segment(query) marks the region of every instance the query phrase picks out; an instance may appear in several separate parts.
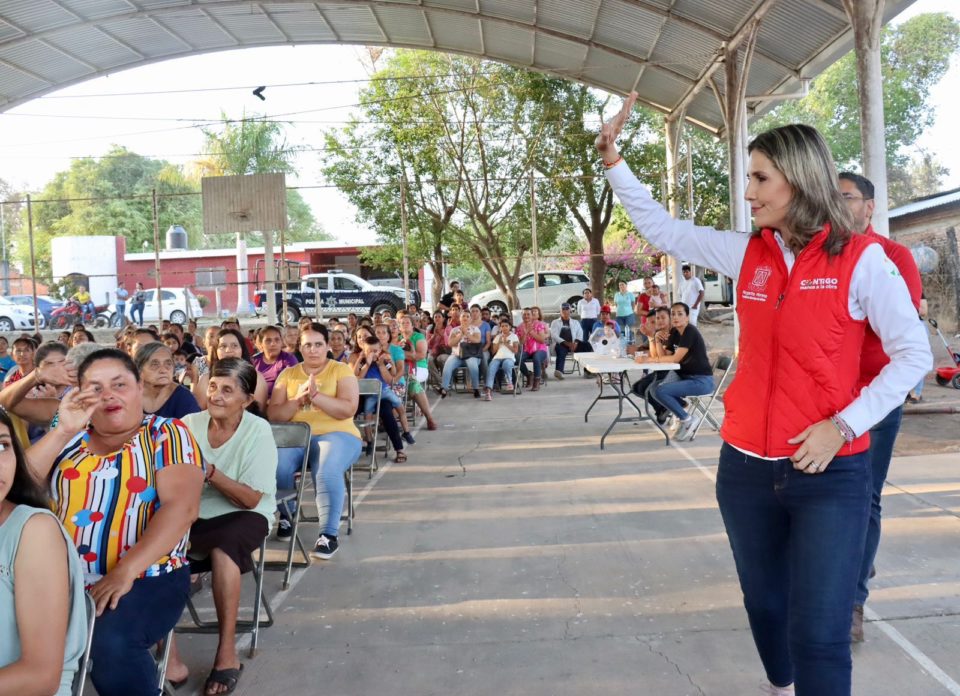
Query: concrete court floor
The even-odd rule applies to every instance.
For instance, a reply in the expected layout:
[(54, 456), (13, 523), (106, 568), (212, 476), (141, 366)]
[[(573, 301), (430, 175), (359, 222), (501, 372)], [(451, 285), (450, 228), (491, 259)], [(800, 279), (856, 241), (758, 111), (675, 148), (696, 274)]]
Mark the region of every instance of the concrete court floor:
[[(639, 696), (758, 695), (764, 677), (747, 625), (730, 552), (712, 491), (720, 439), (705, 427), (694, 443), (668, 448), (648, 424), (618, 424), (601, 453), (598, 438), (616, 410), (611, 402), (598, 404), (587, 425), (581, 415), (596, 392), (595, 381), (570, 377), (536, 393), (496, 397), (492, 404), (455, 394), (437, 407), (441, 430), (419, 432), (407, 463), (391, 465), (370, 483), (364, 474), (357, 475), (359, 501), (353, 536), (345, 537), (337, 557), (295, 574), (295, 587), (279, 596), (279, 573), (268, 573), (267, 590), (278, 604), (277, 625), (262, 632), (259, 656), (247, 663), (236, 694), (288, 694), (428, 696), (635, 694)], [(885, 498), (885, 530), (869, 607), (885, 620), (868, 624), (866, 643), (854, 647), (854, 694), (866, 696), (937, 696), (960, 691), (960, 454), (898, 457), (892, 466)], [(182, 636), (178, 639), (192, 674), (190, 687), (199, 694), (216, 645), (214, 636)]]

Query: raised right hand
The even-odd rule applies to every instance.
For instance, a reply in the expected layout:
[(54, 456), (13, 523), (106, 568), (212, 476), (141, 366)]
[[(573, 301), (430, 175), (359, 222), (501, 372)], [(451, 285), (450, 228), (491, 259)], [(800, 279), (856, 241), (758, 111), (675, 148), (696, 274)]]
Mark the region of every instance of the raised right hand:
[(637, 92), (631, 92), (625, 100), (621, 109), (615, 116), (603, 123), (595, 141), (595, 146), (605, 161), (610, 162), (614, 161), (618, 155), (616, 140), (620, 135), (629, 117), (638, 96)]
[(93, 414), (100, 403), (100, 395), (92, 386), (84, 389), (71, 389), (64, 396), (58, 409), (58, 428), (62, 428), (66, 432), (76, 433), (86, 428)]

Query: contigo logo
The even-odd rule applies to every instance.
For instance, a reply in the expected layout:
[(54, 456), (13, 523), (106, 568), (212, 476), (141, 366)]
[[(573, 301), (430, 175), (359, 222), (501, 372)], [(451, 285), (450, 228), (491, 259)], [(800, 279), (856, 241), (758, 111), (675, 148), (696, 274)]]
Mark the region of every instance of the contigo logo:
[(761, 266), (756, 269), (751, 285), (758, 289), (763, 289), (767, 284), (773, 271), (772, 267), (766, 266)]
[(800, 281), (800, 290), (836, 290), (838, 287), (838, 278), (814, 278), (810, 279), (804, 279)]

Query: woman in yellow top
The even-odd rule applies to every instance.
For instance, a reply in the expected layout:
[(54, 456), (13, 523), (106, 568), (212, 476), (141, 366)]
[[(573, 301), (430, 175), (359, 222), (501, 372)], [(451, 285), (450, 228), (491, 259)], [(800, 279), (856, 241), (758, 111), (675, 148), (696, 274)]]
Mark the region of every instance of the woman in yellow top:
[[(317, 504), (322, 526), (312, 556), (329, 560), (339, 547), (337, 538), (345, 491), (344, 473), (359, 457), (361, 450), (360, 432), (352, 421), (358, 407), (359, 389), (357, 380), (349, 366), (331, 359), (328, 354), (327, 328), (317, 323), (312, 323), (300, 329), (299, 348), (304, 360), (299, 365), (285, 369), (277, 378), (268, 408), (268, 420), (280, 422), (304, 422), (310, 425), (312, 433), (309, 460), (315, 486)], [(294, 487), (293, 479), (302, 455), (295, 449), (282, 449), (279, 453), (277, 476), (277, 489), (290, 489)], [(278, 537), (290, 537), (291, 521), (286, 518), (282, 508)]]

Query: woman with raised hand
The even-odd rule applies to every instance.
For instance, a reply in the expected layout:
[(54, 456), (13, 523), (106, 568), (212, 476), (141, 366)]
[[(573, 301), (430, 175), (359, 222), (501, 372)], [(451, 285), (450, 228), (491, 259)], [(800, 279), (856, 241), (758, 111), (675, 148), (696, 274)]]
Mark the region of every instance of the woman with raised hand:
[(0, 408), (0, 570), (0, 641), (0, 694), (44, 693), (66, 696), (72, 693), (72, 683), (84, 648), (87, 629), (83, 575), (74, 545), (50, 511), (49, 493), (31, 475), (22, 447), (14, 432), (13, 424), (7, 412)]
[(201, 452), (190, 431), (178, 420), (143, 413), (141, 375), (127, 354), (109, 347), (89, 355), (78, 368), (79, 389), (70, 390), (61, 401), (58, 426), (31, 447), (26, 456), (33, 476), (49, 487), (54, 511), (75, 545), (89, 591), (96, 604), (97, 617), (91, 650), (91, 678), (99, 696), (156, 696), (156, 665), (150, 648), (167, 635), (182, 613), (190, 586), (186, 556), (187, 532), (197, 516), (204, 476)]
[[(617, 116), (603, 125), (596, 142), (609, 181), (640, 233), (662, 251), (737, 279), (737, 310), (741, 327), (738, 370), (726, 394), (716, 493), (735, 561), (754, 640), (768, 677), (770, 693), (809, 696), (849, 696), (851, 688), (850, 628), (854, 597), (870, 508), (869, 429), (900, 403), (932, 362), (928, 340), (917, 321), (906, 285), (880, 246), (863, 235), (851, 234), (852, 220), (840, 193), (831, 153), (821, 134), (807, 125), (789, 125), (764, 132), (751, 141), (746, 194), (757, 230), (752, 235), (721, 231), (672, 218), (636, 178), (617, 151), (616, 141), (637, 98), (632, 93)], [(860, 354), (868, 321), (892, 362), (866, 387), (857, 394)]]

